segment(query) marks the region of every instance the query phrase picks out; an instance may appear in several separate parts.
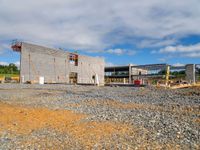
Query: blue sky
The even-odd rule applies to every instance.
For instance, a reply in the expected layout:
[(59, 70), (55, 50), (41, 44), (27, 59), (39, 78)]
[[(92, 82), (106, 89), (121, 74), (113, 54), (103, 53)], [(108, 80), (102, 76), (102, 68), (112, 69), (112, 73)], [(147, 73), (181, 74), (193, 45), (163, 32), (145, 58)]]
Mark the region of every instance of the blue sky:
[(41, 1), (37, 0), (20, 0), (16, 1), (10, 0), (0, 0), (0, 64), (16, 63), (19, 66), (19, 54), (14, 52), (10, 48), (10, 44), (13, 39), (17, 39), (22, 41), (29, 42), (53, 48), (60, 48), (71, 51), (77, 51), (82, 54), (101, 57), (105, 58), (106, 65), (111, 65), (140, 64), (167, 63), (176, 65), (180, 65), (190, 63), (195, 63), (200, 64), (200, 8), (200, 0), (138, 0), (66, 0), (45, 0)]

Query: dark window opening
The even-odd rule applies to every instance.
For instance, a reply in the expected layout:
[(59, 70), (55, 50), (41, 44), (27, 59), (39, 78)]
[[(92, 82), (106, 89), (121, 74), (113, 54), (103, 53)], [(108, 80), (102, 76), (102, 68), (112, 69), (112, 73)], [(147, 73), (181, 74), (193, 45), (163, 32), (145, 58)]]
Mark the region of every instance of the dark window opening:
[(95, 75), (94, 76), (93, 74), (92, 79), (95, 80)]
[(78, 66), (78, 56), (79, 55), (70, 53), (69, 58), (69, 60), (70, 64), (74, 64), (72, 65)]
[(69, 75), (69, 83), (72, 84), (77, 84), (78, 74), (74, 72), (70, 72)]

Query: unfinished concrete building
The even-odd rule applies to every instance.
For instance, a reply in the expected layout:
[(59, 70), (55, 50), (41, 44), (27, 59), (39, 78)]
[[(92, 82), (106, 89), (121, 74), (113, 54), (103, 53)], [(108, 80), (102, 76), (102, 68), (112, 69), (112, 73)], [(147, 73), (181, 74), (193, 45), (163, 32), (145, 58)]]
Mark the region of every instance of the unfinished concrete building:
[[(166, 70), (167, 66), (170, 66), (170, 71), (171, 73), (170, 78), (172, 79), (174, 78), (178, 80), (185, 80), (189, 83), (195, 83), (200, 82), (200, 65), (198, 64), (189, 64), (182, 66), (174, 66), (167, 64), (157, 64), (137, 65), (132, 65), (130, 64), (126, 66), (113, 66), (105, 67), (105, 79), (107, 84), (111, 83), (115, 83), (132, 84), (134, 80), (136, 80), (141, 79), (147, 83), (149, 83), (153, 81), (165, 80), (166, 78)], [(180, 72), (180, 71), (185, 73), (183, 74), (175, 75), (174, 71), (175, 72)]]
[(119, 83), (128, 84), (132, 84), (135, 79), (136, 79), (135, 76), (145, 75), (147, 74), (147, 70), (142, 68), (134, 68), (135, 65), (130, 64), (126, 66), (115, 66), (105, 67), (105, 82), (108, 83)]
[(66, 83), (89, 84), (98, 84), (104, 85), (104, 59), (101, 58), (85, 56), (56, 49), (49, 48), (23, 42), (15, 42), (12, 46), (13, 50), (21, 53), (20, 57), (20, 75), (21, 83), (27, 82), (31, 82), (38, 83), (40, 77), (43, 77), (45, 83)]

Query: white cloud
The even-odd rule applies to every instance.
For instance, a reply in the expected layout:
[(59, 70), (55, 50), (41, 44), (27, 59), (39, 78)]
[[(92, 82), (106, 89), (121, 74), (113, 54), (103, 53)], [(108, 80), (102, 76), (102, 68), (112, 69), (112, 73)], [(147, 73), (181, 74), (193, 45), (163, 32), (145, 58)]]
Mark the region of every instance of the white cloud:
[(19, 70), (20, 66), (20, 62), (18, 61), (14, 63), (18, 68)]
[(167, 58), (159, 58), (158, 61), (163, 62), (161, 63), (167, 62)]
[[(172, 46), (168, 46), (159, 50), (159, 53), (171, 54), (171, 55), (183, 57), (194, 58), (200, 58), (200, 43), (196, 43), (198, 44), (191, 45), (187, 45), (183, 46), (183, 45)], [(157, 53), (156, 51), (152, 51), (152, 53)]]
[(0, 55), (1, 55), (5, 52), (3, 50), (0, 50)]
[[(172, 45), (181, 37), (192, 34), (200, 34), (200, 30), (199, 26), (200, 20), (200, 12), (199, 8), (200, 4), (200, 0), (142, 0), (138, 1), (128, 0), (124, 1), (116, 0), (66, 0), (36, 0), (32, 1), (26, 0), (15, 1), (11, 0), (0, 0), (0, 39), (11, 40), (15, 38), (44, 45), (59, 47), (64, 47), (68, 49), (80, 49), (88, 51), (92, 49), (100, 51), (106, 50), (116, 44), (121, 44), (128, 43), (138, 47), (155, 46)], [(166, 40), (164, 39), (167, 37), (171, 37)], [(141, 39), (145, 40), (142, 44)]]
[(106, 62), (105, 66), (107, 67), (114, 66), (116, 65), (111, 62)]
[(200, 52), (191, 52), (193, 53), (188, 53), (180, 55), (183, 57), (196, 58), (200, 58)]
[(111, 49), (107, 50), (107, 52), (113, 54), (122, 55), (124, 52), (124, 50), (120, 49)]
[(0, 55), (4, 54), (6, 49), (9, 49), (10, 48), (8, 44), (1, 42), (0, 43)]
[(176, 63), (171, 66), (180, 67), (186, 65), (181, 63), (180, 63)]
[(165, 40), (161, 39), (163, 40), (159, 39), (147, 39), (143, 40), (137, 45), (142, 48), (148, 47), (153, 48), (167, 46), (175, 43), (178, 41), (175, 39), (163, 39)]
[(136, 51), (132, 50), (121, 49), (117, 48), (119, 49), (110, 49), (106, 51), (107, 53), (119, 55), (132, 55), (136, 54)]
[(175, 46), (168, 46), (164, 48), (159, 51), (161, 53), (181, 53), (196, 52), (200, 52), (200, 43), (198, 43), (198, 44), (186, 46), (181, 45)]
[[(8, 62), (0, 62), (0, 65), (8, 66), (10, 63)], [(20, 67), (20, 62), (19, 61), (12, 63), (15, 64), (19, 69)]]
[(10, 64), (7, 62), (0, 62), (0, 65), (6, 66)]

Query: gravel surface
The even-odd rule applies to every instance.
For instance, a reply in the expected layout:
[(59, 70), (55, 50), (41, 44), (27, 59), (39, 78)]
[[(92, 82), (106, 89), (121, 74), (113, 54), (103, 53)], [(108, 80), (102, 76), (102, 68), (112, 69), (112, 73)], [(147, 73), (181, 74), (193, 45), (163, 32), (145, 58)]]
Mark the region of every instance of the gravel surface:
[[(82, 126), (82, 124), (89, 124), (95, 122), (94, 128), (100, 128), (102, 133), (95, 132), (94, 138), (83, 141), (87, 134), (84, 132), (80, 132), (78, 137), (72, 132), (66, 132), (54, 129), (53, 127), (49, 128), (45, 127), (35, 130), (27, 134), (14, 134), (8, 129), (3, 129), (0, 133), (0, 149), (85, 149), (170, 149), (200, 149), (200, 87), (173, 90), (165, 89), (159, 89), (152, 87), (104, 87), (61, 85), (57, 84), (47, 85), (30, 85), (26, 84), (22, 85), (18, 84), (0, 84), (0, 102), (12, 106), (19, 106), (25, 108), (30, 108), (35, 109), (42, 108), (46, 108), (53, 111), (64, 110), (69, 110), (75, 113), (87, 115), (87, 117), (83, 118), (79, 121), (82, 130), (87, 131), (93, 131), (92, 129), (86, 130), (87, 126)], [(125, 128), (124, 125), (129, 127), (126, 131), (122, 131), (121, 127)], [(29, 143), (24, 142), (28, 139), (36, 142)], [(118, 130), (112, 130), (116, 132), (111, 132), (109, 126)], [(92, 140), (96, 138), (99, 133), (98, 140)], [(109, 131), (105, 128), (108, 127)]]

